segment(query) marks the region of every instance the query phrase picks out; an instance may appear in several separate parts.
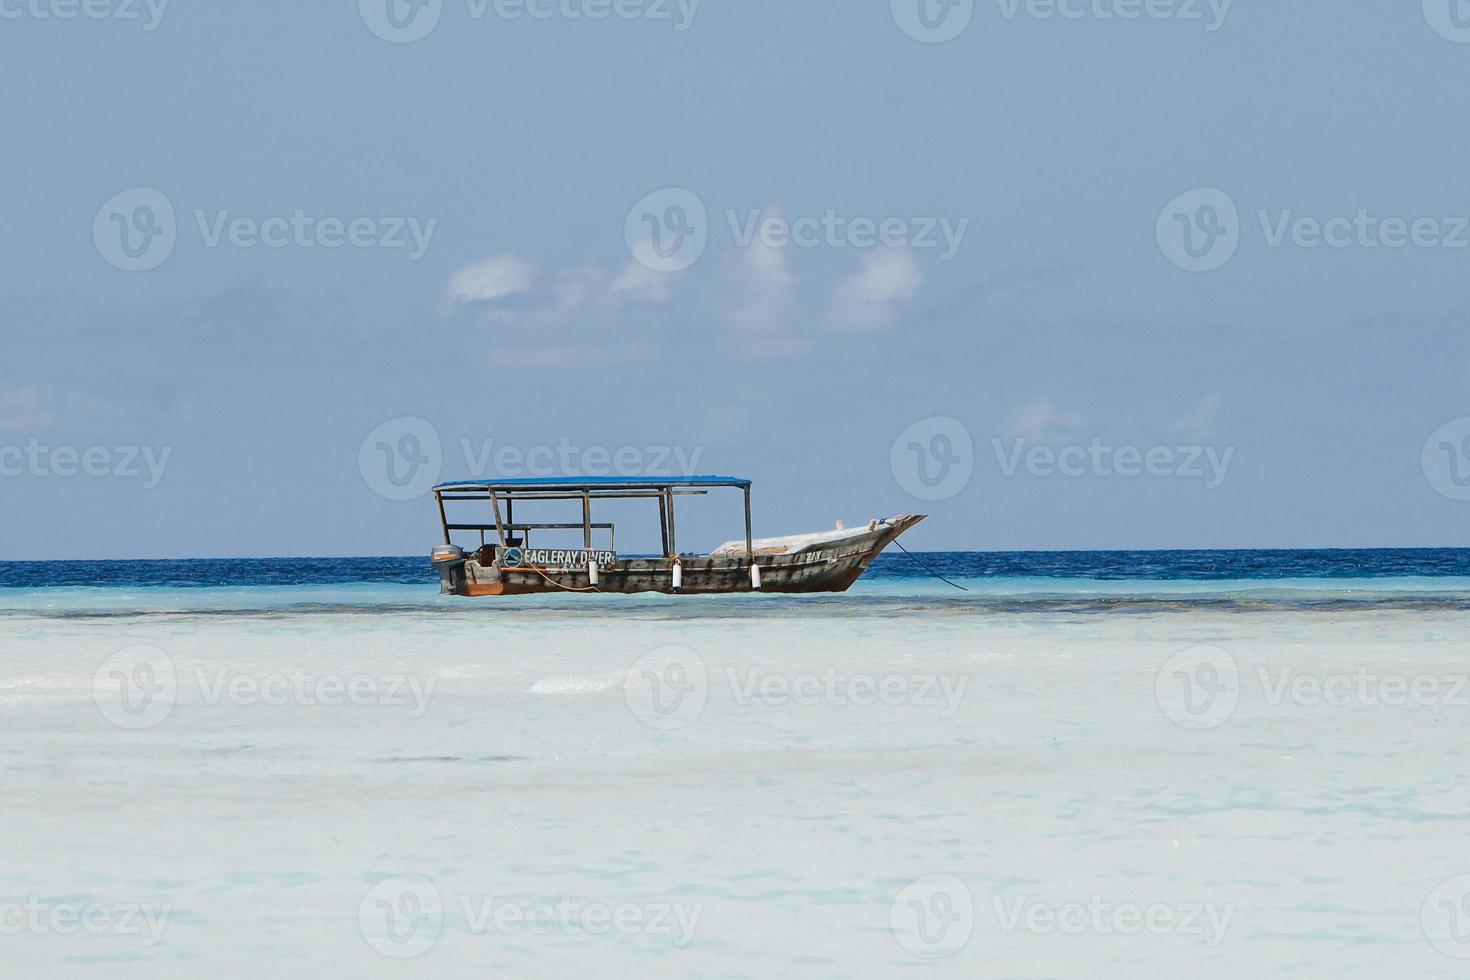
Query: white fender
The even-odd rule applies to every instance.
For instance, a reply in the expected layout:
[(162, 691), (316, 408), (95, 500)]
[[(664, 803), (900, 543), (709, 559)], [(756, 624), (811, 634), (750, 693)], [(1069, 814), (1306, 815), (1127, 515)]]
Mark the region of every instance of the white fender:
[(675, 561), (672, 567), (672, 588), (677, 591), (682, 587), (682, 563)]
[(591, 586), (595, 587), (599, 585), (599, 568), (595, 559), (589, 560), (588, 567), (589, 581)]
[(762, 589), (760, 570), (758, 564), (753, 562), (750, 569), (750, 574), (752, 589), (758, 591)]

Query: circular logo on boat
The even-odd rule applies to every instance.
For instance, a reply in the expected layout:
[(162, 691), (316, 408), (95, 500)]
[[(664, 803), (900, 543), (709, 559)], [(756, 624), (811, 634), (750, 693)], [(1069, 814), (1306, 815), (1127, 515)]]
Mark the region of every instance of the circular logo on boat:
[(958, 420), (947, 417), (929, 417), (915, 422), (898, 435), (890, 450), (890, 464), (892, 473), (899, 486), (918, 500), (936, 501), (955, 497), (967, 487), (973, 474), (974, 456), (973, 440), (967, 427)]
[(1160, 668), (1156, 676), (1156, 697), (1165, 715), (1178, 726), (1193, 730), (1214, 729), (1229, 720), (1238, 705), (1240, 687), (1238, 666), (1229, 652), (1212, 645), (1195, 645), (1173, 656)]
[(439, 890), (432, 880), (420, 875), (399, 875), (381, 881), (366, 893), (360, 902), (358, 912), (359, 931), (369, 946), (382, 955), (397, 959), (406, 959), (421, 955), (434, 945), (442, 931), (443, 921), (442, 900)]
[(948, 874), (933, 874), (915, 880), (899, 891), (890, 905), (890, 927), (901, 946), (914, 956), (926, 959), (937, 959), (955, 955), (969, 942), (975, 925), (974, 897), (963, 880)]
[(1424, 444), (1421, 460), (1423, 471), (1431, 486), (1444, 497), (1455, 500), (1470, 500), (1470, 417), (1454, 419), (1437, 429)]
[(627, 671), (624, 681), (625, 700), (632, 714), (642, 722), (658, 730), (677, 730), (694, 723), (702, 714), (708, 699), (708, 676), (704, 662), (698, 653), (684, 646), (665, 646), (651, 651), (638, 659)]
[(1425, 936), (1434, 948), (1445, 955), (1459, 959), (1470, 959), (1470, 875), (1459, 875), (1440, 884), (1427, 897), (1421, 909), (1421, 920)]
[(505, 550), (502, 554), (501, 563), (506, 567), (516, 568), (521, 567), (524, 563), (524, 553), (522, 549), (518, 547), (512, 547)]
[(359, 470), (365, 482), (371, 490), (388, 500), (401, 501), (416, 499), (431, 490), (438, 481), (442, 466), (442, 447), (439, 433), (429, 421), (417, 417), (397, 417), (381, 424), (366, 436), (359, 449)]
[(95, 672), (92, 684), (93, 699), (101, 713), (108, 721), (122, 728), (136, 730), (151, 728), (165, 720), (171, 712), (177, 697), (177, 678), (174, 664), (166, 652), (154, 646), (140, 645), (121, 650), (108, 657)]

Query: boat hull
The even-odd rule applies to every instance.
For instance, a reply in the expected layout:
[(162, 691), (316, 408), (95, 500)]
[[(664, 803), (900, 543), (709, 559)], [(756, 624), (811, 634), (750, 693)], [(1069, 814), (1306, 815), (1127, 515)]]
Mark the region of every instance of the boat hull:
[(690, 555), (680, 557), (681, 587), (673, 588), (673, 558), (621, 558), (599, 568), (597, 585), (592, 585), (588, 568), (508, 567), (493, 561), (486, 565), (476, 557), (437, 562), (443, 593), (470, 597), (570, 592), (628, 594), (651, 592), (669, 594), (718, 594), (759, 592), (780, 593), (825, 593), (846, 591), (869, 567), (878, 554), (903, 532), (922, 520), (924, 516), (904, 515), (885, 521), (877, 521), (842, 541), (821, 543), (780, 554), (757, 553), (754, 559), (760, 570), (760, 589), (754, 588), (750, 558), (744, 554)]

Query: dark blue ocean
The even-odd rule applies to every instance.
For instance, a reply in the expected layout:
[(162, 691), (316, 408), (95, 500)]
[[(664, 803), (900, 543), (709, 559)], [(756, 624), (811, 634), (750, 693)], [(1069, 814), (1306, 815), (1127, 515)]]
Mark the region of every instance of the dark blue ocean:
[(1139, 612), (1201, 609), (1240, 610), (1361, 608), (1365, 607), (1470, 609), (1470, 549), (1285, 550), (1078, 552), (952, 552), (908, 554), (890, 549), (852, 590), (842, 595), (678, 597), (547, 596), (469, 600), (437, 595), (437, 578), (425, 557), (302, 558), (22, 562), (0, 562), (0, 614), (121, 615), (167, 612), (300, 612), (424, 610), (455, 611), (549, 606), (580, 611), (650, 613), (684, 616), (757, 615), (782, 609), (837, 612), (854, 607), (961, 612)]
[[(955, 580), (1062, 579), (1116, 582), (1253, 581), (1470, 577), (1470, 549), (1367, 549), (1359, 550), (1227, 550), (1047, 552), (931, 552), (912, 555), (891, 551), (879, 557), (863, 581), (925, 580), (932, 572)], [(0, 588), (95, 587), (146, 588), (302, 586), (362, 583), (434, 585), (438, 578), (423, 556), (398, 557), (52, 561), (0, 562)]]

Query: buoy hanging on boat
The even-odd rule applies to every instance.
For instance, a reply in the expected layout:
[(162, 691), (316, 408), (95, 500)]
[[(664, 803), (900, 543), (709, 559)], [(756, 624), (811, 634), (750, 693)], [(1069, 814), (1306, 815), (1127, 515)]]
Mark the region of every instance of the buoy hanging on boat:
[(672, 588), (677, 591), (682, 587), (682, 564), (676, 559), (672, 566)]
[(750, 569), (750, 575), (752, 588), (757, 591), (761, 590), (761, 578), (759, 566), (753, 562)]
[(588, 566), (589, 582), (591, 586), (595, 587), (599, 585), (599, 570), (597, 562), (594, 558), (593, 560), (589, 560)]

